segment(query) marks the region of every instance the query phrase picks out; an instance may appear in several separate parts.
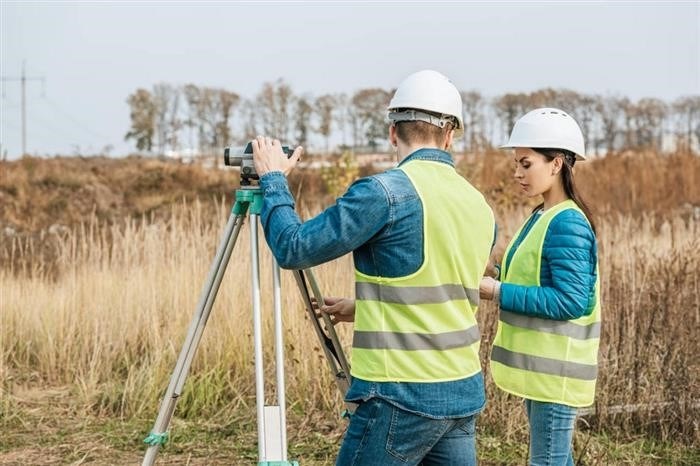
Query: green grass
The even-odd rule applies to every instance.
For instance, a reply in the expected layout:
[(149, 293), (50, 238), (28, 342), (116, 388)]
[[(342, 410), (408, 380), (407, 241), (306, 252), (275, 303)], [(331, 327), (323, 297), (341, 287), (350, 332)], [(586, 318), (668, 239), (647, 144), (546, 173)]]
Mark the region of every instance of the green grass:
[[(5, 403), (1, 426), (3, 434), (0, 438), (0, 464), (139, 464), (146, 449), (143, 439), (151, 429), (154, 418), (124, 419), (100, 416), (82, 412), (79, 401), (63, 391), (45, 390), (31, 401)], [(158, 464), (255, 465), (258, 459), (255, 408), (252, 406), (237, 413), (223, 413), (211, 419), (173, 419), (170, 430), (171, 438), (158, 454)], [(648, 438), (615, 438), (602, 433), (576, 432), (575, 444), (577, 465), (700, 465), (700, 452), (691, 446), (656, 441)], [(289, 458), (305, 466), (333, 464), (346, 422), (341, 419), (327, 419), (319, 412), (307, 415), (289, 409), (288, 428)], [(479, 426), (478, 435), (478, 450), (481, 465), (526, 465), (527, 439), (505, 440), (495, 432)]]

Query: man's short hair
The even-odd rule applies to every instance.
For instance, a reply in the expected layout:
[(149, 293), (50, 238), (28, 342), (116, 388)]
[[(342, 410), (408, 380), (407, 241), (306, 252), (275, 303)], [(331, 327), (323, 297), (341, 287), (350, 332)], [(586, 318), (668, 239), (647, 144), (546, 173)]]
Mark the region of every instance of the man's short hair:
[(394, 123), (396, 130), (398, 139), (407, 144), (428, 143), (432, 143), (439, 144), (443, 142), (450, 130), (454, 129), (454, 125), (449, 123), (443, 128), (421, 121), (402, 121)]

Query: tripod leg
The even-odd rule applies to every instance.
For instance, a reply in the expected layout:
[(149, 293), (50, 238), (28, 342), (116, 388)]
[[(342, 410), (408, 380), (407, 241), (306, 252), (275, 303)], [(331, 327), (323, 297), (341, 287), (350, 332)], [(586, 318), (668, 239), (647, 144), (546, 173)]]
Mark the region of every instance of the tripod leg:
[(253, 299), (256, 390), (256, 401), (258, 428), (258, 446), (259, 460), (258, 465), (296, 465), (296, 462), (287, 462), (287, 455), (284, 368), (284, 357), (280, 281), (280, 270), (273, 258), (273, 282), (276, 378), (276, 391), (277, 405), (265, 406), (262, 328), (262, 321), (260, 305), (259, 255), (257, 227), (258, 223), (258, 215), (251, 213), (250, 219), (251, 239), (251, 260), (253, 267)]
[[(314, 298), (319, 306), (323, 305), (324, 300), (311, 269), (294, 270), (294, 275), (303, 300), (315, 331), (320, 341), (322, 349), (343, 399), (349, 388), (351, 380), (350, 371), (350, 366), (345, 356), (343, 349), (333, 325), (328, 316), (324, 314), (317, 315), (313, 302)], [(344, 417), (351, 415), (357, 407), (356, 403), (345, 401), (346, 409)]]
[(234, 215), (230, 216), (210, 270), (207, 280), (201, 294), (197, 309), (189, 327), (188, 333), (180, 353), (166, 393), (162, 401), (157, 419), (151, 432), (144, 442), (149, 445), (141, 465), (149, 466), (154, 464), (159, 447), (167, 441), (167, 430), (174, 411), (177, 400), (181, 393), (195, 353), (200, 341), (205, 326), (233, 249), (245, 217), (245, 213)]
[(276, 261), (273, 256), (272, 260), (274, 301), (275, 350), (277, 394), (277, 399), (279, 423), (281, 427), (279, 430), (279, 440), (282, 455), (281, 460), (286, 462), (287, 458), (286, 416), (286, 393), (284, 371), (284, 343), (281, 298), (280, 269)]
[[(336, 332), (335, 332), (333, 324), (327, 314), (322, 314), (322, 318), (338, 358), (339, 363), (348, 380), (348, 385), (351, 379), (350, 374), (350, 366), (346, 358)], [(312, 270), (310, 268), (305, 270), (313, 293), (320, 305), (324, 304), (322, 295)]]
[(250, 239), (252, 283), (253, 325), (256, 393), (256, 408), (258, 431), (258, 456), (262, 462), (267, 459), (266, 448), (264, 397), (264, 369), (262, 345), (262, 323), (260, 297), (260, 280), (259, 261), (258, 238), (258, 216), (251, 213), (250, 228)]

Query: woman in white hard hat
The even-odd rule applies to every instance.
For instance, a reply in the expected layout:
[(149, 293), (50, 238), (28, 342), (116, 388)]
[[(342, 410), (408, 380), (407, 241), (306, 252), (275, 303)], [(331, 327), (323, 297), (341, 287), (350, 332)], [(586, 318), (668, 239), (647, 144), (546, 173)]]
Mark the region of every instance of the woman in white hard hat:
[(499, 281), (489, 277), (482, 278), (479, 295), (485, 299), (496, 299), (500, 306), (499, 322), (491, 356), (491, 370), (496, 385), (504, 391), (524, 398), (530, 429), (530, 465), (573, 465), (572, 439), (577, 408), (592, 405), (597, 374), (597, 359), (600, 330), (600, 310), (595, 229), (589, 210), (576, 189), (573, 172), (575, 161), (584, 159), (584, 138), (576, 121), (564, 111), (552, 108), (540, 108), (527, 113), (516, 122), (505, 148), (514, 149), (516, 167), (514, 176), (527, 197), (541, 197), (542, 201), (513, 237), (504, 254)]

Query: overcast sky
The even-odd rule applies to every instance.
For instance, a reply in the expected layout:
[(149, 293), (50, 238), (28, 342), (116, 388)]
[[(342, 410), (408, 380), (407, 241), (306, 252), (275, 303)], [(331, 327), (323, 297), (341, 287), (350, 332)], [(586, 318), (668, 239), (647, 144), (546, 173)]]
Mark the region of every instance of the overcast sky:
[(150, 89), (157, 82), (221, 87), (252, 98), (265, 82), (283, 77), (297, 93), (348, 92), (365, 87), (393, 88), (409, 73), (431, 67), (449, 76), (461, 90), (475, 89), (490, 97), (509, 92), (527, 92), (544, 87), (565, 87), (584, 93), (618, 94), (632, 98), (657, 97), (669, 102), (682, 95), (700, 94), (700, 2), (405, 2), (149, 2), (115, 1), (110, 2), (0, 1), (2, 99), (0, 149), (14, 159), (21, 151), (21, 86), (18, 80), (25, 60), (27, 77), (44, 79), (27, 81), (27, 146), (29, 153), (48, 154), (94, 153), (111, 144), (115, 156), (134, 150), (133, 142), (123, 141), (130, 124), (126, 97), (140, 87)]

